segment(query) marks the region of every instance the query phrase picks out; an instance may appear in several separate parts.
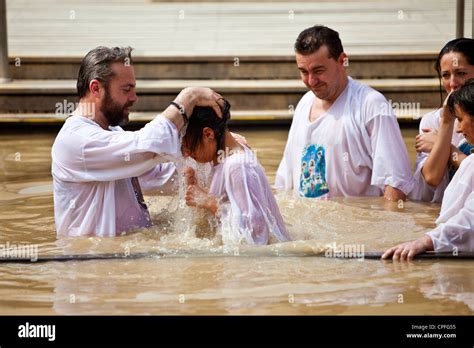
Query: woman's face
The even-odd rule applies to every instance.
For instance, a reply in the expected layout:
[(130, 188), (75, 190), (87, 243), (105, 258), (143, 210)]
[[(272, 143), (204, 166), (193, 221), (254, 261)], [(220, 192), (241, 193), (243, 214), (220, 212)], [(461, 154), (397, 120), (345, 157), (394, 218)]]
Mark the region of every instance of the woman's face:
[(456, 90), (463, 86), (466, 81), (474, 77), (474, 66), (469, 64), (467, 60), (463, 54), (458, 52), (450, 52), (443, 55), (440, 61), (441, 75), (441, 79), (443, 86), (447, 93), (449, 93), (454, 90)]
[(215, 139), (214, 132), (209, 128), (207, 127), (203, 129), (201, 140), (198, 145), (193, 151), (189, 149), (186, 143), (186, 139), (184, 139), (182, 146), (182, 152), (185, 157), (189, 156), (195, 160), (200, 163), (207, 163), (212, 161), (216, 155), (217, 149), (217, 143)]
[(469, 144), (474, 145), (474, 117), (471, 116), (463, 110), (457, 105), (455, 105), (455, 115), (457, 120), (457, 124), (456, 133), (462, 133)]

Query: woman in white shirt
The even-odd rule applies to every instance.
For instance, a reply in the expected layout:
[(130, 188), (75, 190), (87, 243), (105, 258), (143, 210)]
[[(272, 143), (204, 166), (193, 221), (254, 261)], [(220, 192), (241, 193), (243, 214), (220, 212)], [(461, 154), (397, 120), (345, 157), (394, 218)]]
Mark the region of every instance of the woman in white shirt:
[[(451, 154), (446, 161), (441, 160), (440, 153), (434, 150), (433, 146), (437, 138), (440, 125), (441, 108), (423, 116), (420, 125), (420, 133), (416, 138), (416, 145), (417, 155), (414, 173), (415, 186), (409, 195), (409, 199), (437, 203), (442, 202), (443, 194), (452, 177), (454, 171), (458, 169), (461, 162), (473, 151), (473, 147), (469, 145), (463, 135), (453, 132), (451, 142), (445, 145), (450, 148)], [(435, 66), (441, 83), (448, 94), (458, 89), (468, 80), (474, 77), (474, 40), (469, 38), (460, 38), (448, 42), (439, 53)]]
[[(439, 252), (452, 252), (454, 256), (459, 252), (474, 252), (474, 156), (467, 156), (462, 162), (453, 178), (445, 191), (439, 218), (436, 220), (437, 227), (422, 237), (412, 242), (404, 243), (389, 249), (383, 254), (382, 258), (386, 259), (391, 257), (395, 260), (411, 260), (417, 254), (432, 250)], [(441, 160), (446, 161), (450, 154), (450, 144), (454, 127), (455, 119), (457, 119), (456, 133), (462, 133), (469, 144), (474, 145), (474, 79), (466, 82), (464, 86), (452, 92), (442, 110), (438, 135), (437, 139), (433, 147), (433, 151), (439, 151)]]
[(230, 105), (225, 99), (221, 99), (222, 118), (217, 117), (213, 109), (208, 107), (195, 107), (182, 141), (183, 155), (188, 155), (200, 163), (213, 162), (212, 180), (208, 191), (198, 185), (193, 169), (189, 167), (185, 170), (188, 183), (185, 199), (188, 205), (206, 209), (215, 215), (220, 223), (221, 230), (224, 245), (253, 244), (266, 245), (273, 239), (282, 242), (291, 240), (286, 229), (277, 204), (263, 169), (252, 150), (236, 141), (227, 128), (227, 124), (230, 117)]

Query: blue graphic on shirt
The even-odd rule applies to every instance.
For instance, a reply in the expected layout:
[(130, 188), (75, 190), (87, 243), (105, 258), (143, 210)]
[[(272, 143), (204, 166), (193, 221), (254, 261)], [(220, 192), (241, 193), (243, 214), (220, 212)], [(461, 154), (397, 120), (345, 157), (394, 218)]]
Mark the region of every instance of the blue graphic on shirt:
[(471, 145), (466, 142), (462, 144), (458, 147), (460, 151), (464, 153), (464, 154), (468, 156), (474, 153), (474, 145)]
[[(459, 150), (467, 156), (468, 156), (474, 153), (474, 145), (470, 145), (469, 143), (465, 142), (466, 143), (462, 143), (458, 148)], [(450, 181), (451, 180), (456, 172), (457, 169), (453, 166), (451, 164), (448, 168), (448, 173)]]
[(303, 150), (301, 162), (300, 187), (300, 197), (308, 197), (312, 198), (319, 197), (329, 192), (328, 184), (327, 184), (325, 176), (326, 172), (325, 151), (324, 147), (312, 144), (305, 147)]

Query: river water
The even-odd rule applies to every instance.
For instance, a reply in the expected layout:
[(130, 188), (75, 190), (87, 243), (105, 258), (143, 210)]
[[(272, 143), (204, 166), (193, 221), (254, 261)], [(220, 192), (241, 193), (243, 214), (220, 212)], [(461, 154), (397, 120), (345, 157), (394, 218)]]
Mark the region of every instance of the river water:
[[(0, 137), (0, 247), (36, 246), (40, 255), (154, 252), (157, 256), (141, 259), (77, 261), (23, 264), (17, 263), (0, 263), (0, 314), (25, 315), (48, 314), (421, 314), (449, 314), (472, 315), (474, 311), (474, 268), (471, 261), (448, 261), (426, 260), (409, 263), (396, 263), (365, 259), (343, 259), (323, 257), (327, 246), (350, 245), (366, 252), (381, 251), (397, 243), (415, 238), (432, 228), (439, 211), (439, 205), (406, 202), (403, 206), (386, 202), (381, 198), (353, 198), (324, 201), (295, 199), (290, 195), (278, 192), (277, 201), (294, 242), (257, 247), (225, 248), (202, 231), (197, 234), (185, 228), (185, 215), (180, 215), (176, 199), (171, 197), (146, 197), (154, 223), (153, 228), (114, 238), (69, 238), (57, 240), (54, 225), (50, 151), (56, 132), (48, 131), (3, 132)], [(286, 140), (288, 129), (264, 129), (239, 129), (256, 152), (272, 183)], [(413, 145), (416, 129), (404, 129), (403, 133), (413, 163), (415, 155)]]

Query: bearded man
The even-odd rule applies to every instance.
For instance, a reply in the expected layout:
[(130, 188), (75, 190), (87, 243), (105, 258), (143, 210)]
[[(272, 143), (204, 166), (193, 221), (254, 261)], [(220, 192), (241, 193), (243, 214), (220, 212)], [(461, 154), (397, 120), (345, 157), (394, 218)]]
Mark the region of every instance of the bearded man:
[(170, 162), (181, 156), (179, 134), (195, 106), (211, 106), (220, 115), (218, 101), (221, 96), (208, 88), (185, 88), (163, 112), (138, 131), (124, 131), (121, 127), (128, 122), (129, 110), (137, 100), (136, 83), (130, 47), (97, 47), (89, 52), (83, 59), (79, 72), (77, 87), (80, 100), (76, 109), (66, 120), (55, 140), (52, 149), (52, 174), (53, 178), (55, 223), (58, 236), (114, 236), (124, 234), (136, 228), (149, 227), (151, 223), (150, 216), (142, 194), (142, 188), (147, 190), (163, 188), (174, 178), (175, 166)]

